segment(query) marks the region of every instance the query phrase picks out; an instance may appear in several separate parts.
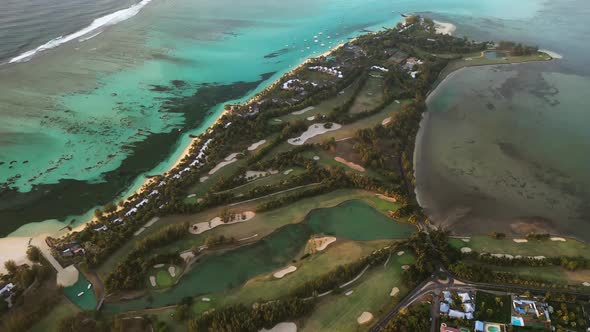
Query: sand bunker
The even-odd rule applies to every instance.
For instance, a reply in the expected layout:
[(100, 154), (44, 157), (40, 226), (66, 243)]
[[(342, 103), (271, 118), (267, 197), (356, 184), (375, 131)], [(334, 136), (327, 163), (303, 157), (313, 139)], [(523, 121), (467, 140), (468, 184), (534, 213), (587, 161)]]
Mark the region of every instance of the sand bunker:
[(293, 169), (289, 169), (285, 171), (284, 172), (283, 174), (285, 175), (289, 175), (292, 171), (293, 173)]
[(180, 257), (186, 262), (190, 261), (191, 259), (195, 257), (194, 253), (190, 250), (185, 252), (184, 252), (180, 254)]
[(403, 269), (401, 270), (407, 270), (411, 267), (408, 265), (404, 265), (400, 267)]
[(365, 168), (360, 165), (348, 161), (340, 157), (335, 157), (334, 160), (345, 165), (350, 168), (361, 172), (365, 172)]
[(393, 203), (397, 202), (397, 199), (380, 194), (375, 195), (380, 199), (390, 202), (395, 202)]
[(460, 249), (461, 253), (471, 253), (472, 251), (472, 249), (468, 247), (463, 247)]
[(292, 112), (293, 115), (300, 115), (305, 113), (309, 111), (314, 109), (316, 107), (310, 106), (301, 110)]
[(199, 183), (202, 183), (208, 180), (209, 178), (209, 176), (202, 176), (204, 177), (200, 177), (199, 181), (201, 182)]
[(309, 121), (311, 121), (315, 120), (316, 116), (312, 116), (305, 118)]
[(363, 312), (357, 319), (358, 324), (361, 325), (367, 323), (373, 319), (373, 315), (369, 312)]
[[(245, 211), (247, 212), (237, 213), (235, 220), (225, 223), (224, 223), (220, 217), (214, 217), (211, 221), (207, 222), (203, 222), (194, 224), (189, 228), (189, 233), (196, 235), (200, 234), (222, 225), (229, 225), (233, 224), (247, 221), (255, 217), (255, 212), (249, 211)], [(241, 216), (243, 214), (246, 216), (244, 220)]]
[(157, 264), (153, 266), (153, 267), (157, 269), (160, 268), (164, 267), (165, 264)]
[(201, 299), (201, 301), (205, 302), (209, 302), (212, 300), (210, 298), (204, 297)]
[(134, 236), (136, 236), (140, 235), (143, 231), (145, 231), (146, 228), (144, 227), (142, 227), (134, 233)]
[(313, 157), (313, 160), (317, 161), (320, 160), (320, 157), (316, 155), (316, 156)]
[(470, 238), (462, 238), (461, 240), (466, 243), (469, 243), (470, 242)]
[(279, 279), (284, 277), (286, 275), (295, 272), (297, 269), (298, 268), (294, 266), (290, 266), (274, 273), (273, 275), (274, 277)]
[(354, 291), (352, 290), (350, 290), (344, 293), (346, 297), (347, 296), (351, 296), (349, 295), (353, 294)]
[(310, 243), (316, 251), (322, 251), (326, 249), (330, 244), (336, 241), (336, 237), (329, 236), (327, 237), (313, 238)]
[(156, 287), (157, 286), (156, 281), (156, 277), (154, 276), (150, 276), (149, 279), (150, 283), (152, 287)]
[[(217, 171), (224, 167), (237, 161), (237, 158), (236, 160), (235, 157), (227, 161), (227, 157), (226, 160), (221, 162), (215, 166), (212, 170), (210, 170), (208, 174), (211, 175), (215, 174)], [(229, 159), (229, 156), (228, 157)]]
[(308, 140), (316, 136), (323, 134), (327, 132), (334, 131), (340, 129), (342, 126), (333, 122), (329, 129), (324, 126), (326, 125), (322, 123), (318, 123), (312, 125), (303, 133), (299, 137), (293, 138), (288, 140), (288, 143), (292, 145), (303, 145)]
[(526, 243), (529, 241), (526, 239), (513, 239), (514, 242), (519, 243)]
[(405, 254), (405, 252), (403, 251), (399, 251), (397, 254), (397, 256), (401, 256)]
[(272, 328), (269, 330), (263, 329), (258, 332), (297, 332), (297, 327), (295, 323), (289, 322), (283, 322), (276, 325)]
[(504, 258), (512, 259), (516, 258), (512, 255), (508, 254), (501, 254), (495, 253), (497, 254), (491, 254), (491, 256), (499, 258)]
[(381, 124), (384, 126), (388, 124), (392, 121), (392, 117), (387, 117), (389, 118), (384, 119)]
[(255, 150), (262, 145), (266, 143), (266, 140), (262, 140), (255, 143), (254, 143), (247, 148), (249, 152), (250, 151), (254, 151)]
[(562, 242), (566, 242), (567, 240), (565, 238), (561, 237), (551, 237), (550, 240), (553, 241)]
[(583, 284), (582, 285), (586, 287), (590, 287), (590, 282), (583, 282)]
[(398, 287), (393, 287), (390, 293), (390, 296), (393, 297), (399, 294), (400, 291)]
[(172, 278), (173, 276), (173, 279), (176, 275), (176, 270), (175, 266), (170, 266), (168, 269), (168, 271)]

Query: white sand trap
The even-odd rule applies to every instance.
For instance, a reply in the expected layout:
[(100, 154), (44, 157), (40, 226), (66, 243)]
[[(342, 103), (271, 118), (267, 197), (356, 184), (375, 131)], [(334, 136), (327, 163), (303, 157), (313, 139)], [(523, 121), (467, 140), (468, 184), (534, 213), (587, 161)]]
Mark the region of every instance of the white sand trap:
[(156, 277), (154, 276), (150, 276), (149, 278), (151, 286), (154, 287), (156, 287), (157, 286), (156, 281)]
[(392, 117), (387, 117), (389, 118), (384, 119), (381, 124), (384, 126), (388, 124), (392, 121)]
[(393, 297), (399, 294), (400, 291), (398, 287), (393, 287), (390, 293), (390, 296)]
[(361, 172), (365, 172), (365, 168), (360, 165), (348, 161), (340, 157), (335, 157), (334, 160), (345, 165), (350, 168)]
[(316, 155), (316, 156), (313, 157), (313, 160), (317, 161), (320, 160), (320, 157)]
[(157, 264), (153, 266), (153, 267), (157, 269), (160, 268), (164, 267), (165, 264)]
[(555, 52), (548, 50), (542, 49), (537, 50), (540, 52), (542, 52), (548, 54), (550, 56), (555, 59), (563, 59), (563, 56)]
[(491, 256), (499, 258), (503, 258), (514, 259), (514, 256), (509, 254), (491, 254)]
[(201, 301), (205, 302), (209, 302), (212, 300), (210, 298), (204, 297), (201, 299)]
[(337, 130), (341, 128), (342, 126), (336, 123), (332, 123), (332, 127), (326, 129), (323, 123), (318, 123), (312, 125), (303, 133), (299, 137), (293, 138), (288, 140), (288, 143), (292, 145), (303, 145), (308, 140), (316, 136), (321, 135), (328, 132)]
[(274, 119), (275, 122), (279, 122), (279, 123), (284, 121), (280, 120), (282, 119)]
[(198, 196), (195, 194), (191, 194), (186, 197), (188, 198), (192, 198)]
[(175, 266), (170, 266), (168, 269), (168, 271), (172, 278), (173, 276), (173, 279), (176, 275), (176, 270)]
[(408, 265), (404, 265), (400, 267), (403, 269), (401, 270), (407, 270), (411, 267)]
[(312, 244), (315, 248), (316, 251), (322, 251), (326, 249), (330, 244), (336, 241), (336, 237), (328, 236), (329, 237), (313, 238), (312, 240)]
[(350, 291), (345, 292), (345, 296), (351, 296), (349, 295), (353, 294), (354, 291), (352, 290), (348, 290)]
[(513, 239), (514, 242), (519, 243), (526, 243), (529, 241), (526, 239)]
[(301, 110), (292, 112), (293, 115), (300, 115), (305, 113), (314, 109), (316, 107), (310, 106), (308, 107), (307, 107)]
[(204, 177), (202, 177), (201, 176), (199, 180), (201, 184), (202, 183), (208, 180), (209, 178), (209, 176), (202, 176)]
[(289, 175), (292, 171), (293, 173), (293, 169), (289, 169), (285, 171), (284, 172), (283, 174), (285, 175)]
[(134, 236), (136, 236), (140, 235), (143, 231), (145, 231), (146, 228), (144, 227), (142, 227), (134, 233)]
[(236, 158), (239, 153), (233, 153), (231, 154), (225, 158), (225, 161), (230, 161)]
[(397, 199), (393, 198), (394, 197), (389, 197), (381, 194), (377, 194), (377, 197), (382, 200), (384, 200), (390, 202), (395, 202), (393, 203), (397, 202)]
[(297, 326), (295, 323), (289, 322), (281, 322), (269, 330), (263, 329), (258, 332), (297, 332)]
[(255, 143), (254, 143), (247, 148), (248, 150), (249, 151), (253, 151), (257, 149), (262, 145), (266, 143), (266, 140), (262, 140)]
[(460, 249), (461, 253), (471, 253), (472, 251), (472, 249), (468, 247), (463, 247)]
[(222, 161), (218, 164), (211, 170), (210, 170), (208, 174), (211, 175), (215, 174), (218, 171), (222, 168), (237, 161), (237, 159), (233, 158), (234, 159)]
[(583, 282), (583, 284), (582, 285), (586, 287), (590, 287), (590, 282)]
[(456, 26), (451, 23), (437, 21), (433, 19), (433, 21), (435, 25), (435, 29), (437, 34), (441, 34), (450, 35), (455, 32), (456, 28)]
[(274, 170), (270, 169), (269, 171), (268, 169), (269, 174), (274, 175), (278, 174), (279, 172), (278, 170)]
[(305, 118), (309, 121), (314, 121), (316, 117), (317, 116), (312, 116)]
[(290, 266), (274, 273), (273, 275), (274, 277), (279, 279), (284, 277), (286, 275), (295, 272), (297, 269), (298, 268), (294, 266)]
[(543, 260), (547, 258), (544, 256), (533, 256), (534, 259), (539, 260)]
[(195, 257), (194, 253), (193, 252), (189, 250), (189, 251), (184, 252), (180, 254), (180, 257), (186, 262), (190, 261), (191, 259)]
[(401, 256), (405, 254), (405, 252), (403, 251), (399, 251), (397, 254), (397, 256)]
[[(245, 211), (247, 212), (238, 213), (235, 220), (225, 223), (224, 223), (220, 217), (215, 217), (209, 222), (203, 222), (194, 224), (188, 228), (191, 234), (197, 235), (205, 232), (222, 225), (229, 225), (244, 222), (249, 220), (255, 217), (255, 212), (251, 211)], [(245, 215), (245, 219), (242, 219), (241, 216), (243, 214)]]
[(361, 325), (365, 324), (367, 323), (373, 319), (373, 315), (369, 312), (363, 312), (357, 319), (358, 324)]
[(470, 242), (470, 238), (462, 238), (461, 240), (466, 243), (469, 243)]
[(566, 242), (567, 240), (565, 238), (561, 237), (551, 237), (550, 240), (553, 241), (562, 242)]

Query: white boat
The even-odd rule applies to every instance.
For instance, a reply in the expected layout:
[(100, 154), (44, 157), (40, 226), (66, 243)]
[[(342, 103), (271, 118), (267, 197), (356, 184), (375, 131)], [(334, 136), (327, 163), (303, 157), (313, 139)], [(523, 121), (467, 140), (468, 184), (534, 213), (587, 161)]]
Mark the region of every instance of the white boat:
[(93, 285), (89, 283), (87, 287), (87, 289), (90, 289), (92, 286)]
[(84, 293), (85, 292), (81, 292), (77, 294), (78, 297), (82, 296)]

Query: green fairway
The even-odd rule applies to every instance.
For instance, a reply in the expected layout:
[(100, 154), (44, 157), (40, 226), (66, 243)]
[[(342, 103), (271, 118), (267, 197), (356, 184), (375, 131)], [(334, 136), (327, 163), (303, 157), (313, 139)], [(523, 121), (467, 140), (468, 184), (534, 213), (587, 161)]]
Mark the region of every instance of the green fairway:
[[(332, 331), (336, 332), (359, 331), (358, 317), (365, 311), (372, 313), (374, 317), (378, 317), (394, 306), (409, 290), (401, 284), (402, 265), (414, 263), (414, 257), (407, 253), (400, 257), (393, 254), (386, 268), (380, 266), (370, 270), (358, 282), (353, 284), (343, 292), (350, 289), (354, 292), (349, 296), (342, 294), (329, 295), (320, 300), (316, 309), (310, 317), (305, 320), (301, 331)], [(390, 296), (393, 287), (398, 287), (400, 291), (395, 297)], [(368, 327), (371, 322), (363, 326)]]
[(457, 238), (450, 238), (450, 245), (458, 249), (465, 247), (471, 248), (473, 250), (480, 253), (496, 253), (526, 256), (544, 256), (548, 257), (561, 256), (582, 256), (586, 258), (590, 258), (590, 247), (586, 244), (573, 239), (566, 239), (566, 242), (546, 240), (539, 241), (533, 240), (526, 243), (518, 243), (509, 238), (498, 240), (490, 236), (474, 236), (469, 239), (469, 243)]
[(360, 113), (372, 110), (382, 103), (383, 99), (383, 78), (373, 77), (372, 76), (367, 79), (367, 81), (359, 93), (356, 97), (354, 102), (350, 110), (351, 113)]

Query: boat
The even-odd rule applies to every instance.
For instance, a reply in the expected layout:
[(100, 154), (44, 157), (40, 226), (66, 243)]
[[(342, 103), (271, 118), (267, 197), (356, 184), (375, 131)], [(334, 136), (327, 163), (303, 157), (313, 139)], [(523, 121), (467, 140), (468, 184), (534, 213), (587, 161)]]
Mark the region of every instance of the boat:
[(77, 297), (79, 297), (83, 295), (84, 293), (85, 292), (81, 292), (77, 294)]
[(87, 287), (87, 289), (90, 289), (92, 286), (93, 285), (89, 283)]

